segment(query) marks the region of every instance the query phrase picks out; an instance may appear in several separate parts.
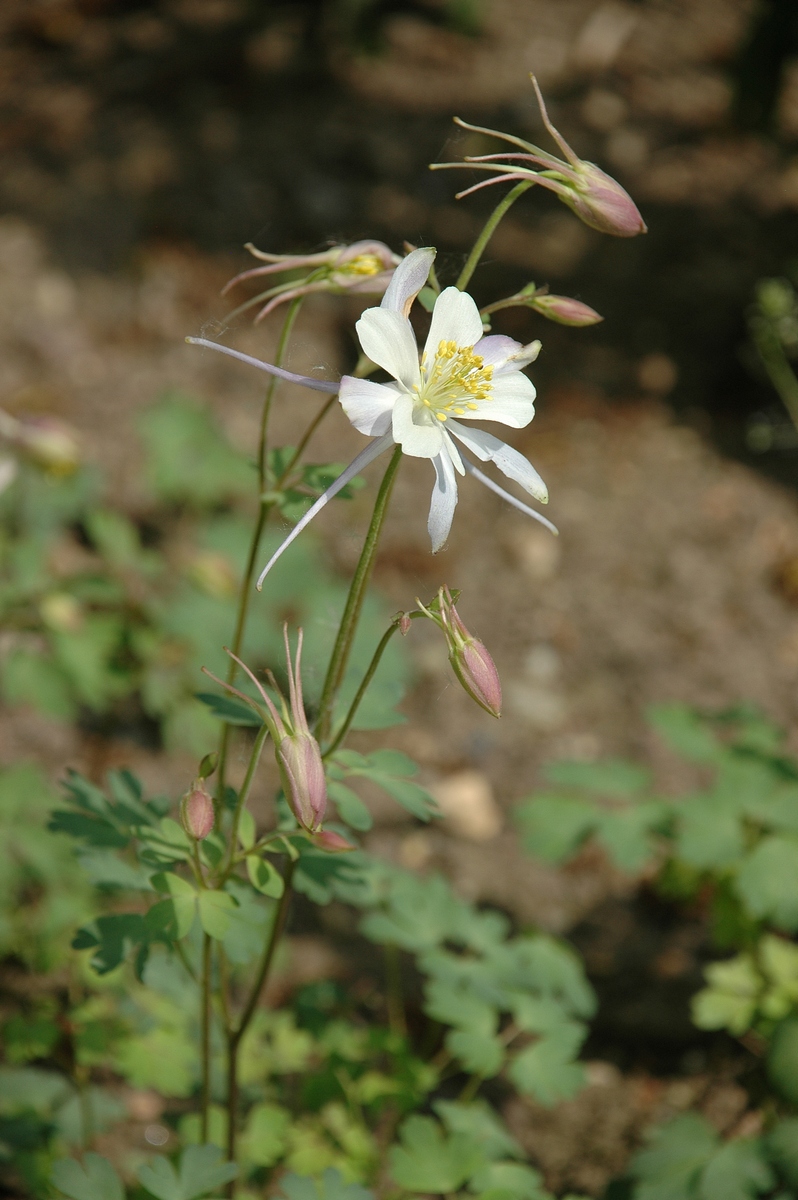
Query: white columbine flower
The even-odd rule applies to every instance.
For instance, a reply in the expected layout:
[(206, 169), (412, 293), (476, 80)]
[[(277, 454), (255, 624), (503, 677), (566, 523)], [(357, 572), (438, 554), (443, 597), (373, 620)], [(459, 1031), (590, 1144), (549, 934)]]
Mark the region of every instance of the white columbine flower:
[(421, 358), (408, 314), (413, 302), (427, 278), (436, 253), (431, 248), (412, 251), (398, 266), (379, 307), (366, 309), (356, 326), (362, 348), (367, 357), (393, 377), (388, 384), (344, 375), (339, 385), (299, 377), (203, 339), (188, 340), (214, 348), (296, 382), (304, 382), (318, 390), (338, 391), (341, 405), (355, 428), (374, 439), (299, 521), (264, 569), (259, 584), (285, 549), (330, 499), (372, 460), (396, 444), (408, 455), (432, 460), (436, 475), (428, 521), (433, 553), (441, 549), (448, 537), (458, 496), (456, 476), (468, 472), (519, 509), (556, 531), (549, 521), (498, 486), (463, 455), (461, 446), (483, 462), (489, 461), (543, 504), (548, 499), (546, 485), (524, 456), (489, 433), (463, 423), (478, 420), (496, 421), (514, 428), (524, 428), (534, 417), (535, 386), (521, 371), (538, 356), (540, 342), (524, 346), (505, 335), (483, 336), (482, 320), (473, 298), (453, 286), (442, 291), (435, 304), (429, 332)]

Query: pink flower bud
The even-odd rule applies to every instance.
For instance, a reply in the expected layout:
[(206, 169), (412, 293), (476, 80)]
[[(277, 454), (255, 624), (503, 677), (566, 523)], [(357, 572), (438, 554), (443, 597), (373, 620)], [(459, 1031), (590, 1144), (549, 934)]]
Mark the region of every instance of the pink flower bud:
[(497, 719), (501, 714), (502, 695), (500, 679), (494, 661), (482, 642), (470, 636), (461, 649), (450, 652), (450, 662), (460, 682), (465, 690), (477, 704)]
[(355, 850), (355, 846), (340, 835), (330, 830), (320, 830), (311, 837), (313, 842), (318, 848), (331, 853), (340, 853)]
[(199, 841), (207, 838), (214, 828), (215, 816), (213, 800), (206, 788), (202, 779), (198, 778), (194, 783), (190, 791), (183, 796), (180, 806), (180, 812), (181, 822), (185, 831), (193, 838)]
[(315, 738), (308, 732), (296, 731), (283, 738), (277, 749), (277, 760), (286, 797), (299, 823), (310, 832), (317, 830), (323, 821), (327, 799), (325, 773), (319, 745)]
[(528, 306), (547, 318), (560, 324), (575, 327), (585, 327), (601, 322), (603, 317), (587, 305), (575, 299), (563, 296), (548, 294), (537, 294), (528, 302)]
[(502, 695), (499, 675), (492, 658), (483, 643), (469, 633), (458, 613), (448, 587), (440, 587), (437, 599), (437, 611), (435, 604), (428, 610), (418, 601), (420, 607), (444, 632), (449, 650), (449, 661), (458, 679), (465, 690), (477, 704), (497, 719), (501, 712)]
[(301, 675), (301, 656), (304, 632), (299, 630), (295, 663), (291, 661), (287, 623), (284, 632), (289, 690), (289, 704), (280, 694), (272, 675), (271, 682), (280, 698), (282, 712), (278, 711), (272, 699), (250, 669), (235, 655), (228, 651), (230, 655), (247, 674), (259, 691), (265, 707), (262, 714), (270, 733), (285, 795), (299, 823), (310, 833), (319, 830), (325, 813), (327, 797), (325, 773), (320, 748), (315, 738), (310, 732), (304, 706)]
[(406, 636), (411, 627), (411, 619), (409, 615), (405, 613), (403, 613), (397, 622), (399, 631), (402, 636)]
[(647, 228), (633, 200), (620, 184), (594, 164), (579, 159), (574, 168), (576, 178), (571, 186), (568, 182), (556, 189), (561, 200), (588, 226), (600, 232), (621, 237), (632, 237), (647, 232)]

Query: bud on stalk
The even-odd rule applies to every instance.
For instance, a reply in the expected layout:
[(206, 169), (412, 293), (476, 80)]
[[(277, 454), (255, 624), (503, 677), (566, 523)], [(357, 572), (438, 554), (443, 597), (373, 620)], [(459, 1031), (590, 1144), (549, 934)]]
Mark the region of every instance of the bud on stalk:
[(320, 748), (309, 728), (304, 708), (301, 677), (301, 656), (304, 631), (299, 630), (295, 664), (292, 665), (287, 624), (284, 624), (284, 633), (289, 689), (289, 705), (280, 693), (272, 675), (268, 676), (280, 699), (282, 712), (278, 710), (271, 698), (249, 668), (236, 656), (229, 651), (230, 655), (247, 674), (258, 689), (267, 711), (261, 711), (270, 733), (285, 795), (300, 825), (310, 833), (320, 829), (326, 809), (327, 798), (325, 773)]
[(478, 705), (491, 715), (497, 718), (501, 715), (502, 696), (500, 679), (493, 659), (482, 642), (470, 634), (458, 614), (449, 588), (443, 585), (438, 592), (438, 611), (427, 609), (418, 601), (419, 606), (444, 632), (449, 650), (449, 661), (457, 677), (464, 689)]
[(202, 778), (197, 778), (190, 789), (183, 797), (180, 804), (180, 813), (181, 823), (187, 834), (198, 841), (206, 839), (214, 828), (215, 816), (213, 800), (206, 788)]
[(601, 322), (603, 318), (597, 312), (587, 305), (575, 299), (564, 296), (538, 293), (528, 302), (528, 306), (548, 319), (560, 324), (572, 327), (587, 327)]

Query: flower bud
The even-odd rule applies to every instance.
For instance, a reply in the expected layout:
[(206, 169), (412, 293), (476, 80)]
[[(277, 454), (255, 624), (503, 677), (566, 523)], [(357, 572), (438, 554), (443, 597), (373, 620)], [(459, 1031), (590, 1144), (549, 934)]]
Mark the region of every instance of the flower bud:
[(587, 327), (601, 322), (603, 317), (587, 305), (573, 298), (549, 294), (537, 294), (531, 300), (527, 302), (528, 306), (548, 319), (560, 324), (573, 327)]
[(577, 178), (571, 186), (567, 182), (556, 191), (560, 198), (585, 224), (599, 232), (621, 237), (633, 237), (648, 231), (640, 213), (631, 197), (619, 183), (594, 164), (579, 159), (573, 170)]
[(70, 474), (79, 466), (80, 456), (78, 442), (74, 431), (67, 425), (53, 418), (38, 418), (26, 421), (20, 421), (16, 433), (15, 442), (32, 461), (54, 475), (62, 476)]
[(355, 850), (356, 846), (349, 842), (343, 837), (334, 831), (328, 830), (320, 830), (313, 835), (312, 840), (317, 847), (330, 853), (340, 853)]
[(399, 631), (402, 636), (406, 636), (411, 627), (411, 619), (409, 615), (405, 613), (403, 613), (398, 619), (397, 623)]
[(502, 695), (499, 675), (492, 658), (483, 643), (469, 633), (457, 612), (452, 595), (448, 587), (442, 586), (435, 601), (428, 610), (418, 600), (419, 608), (443, 630), (449, 650), (449, 661), (457, 677), (464, 689), (476, 703), (491, 715), (498, 718), (501, 712)]
[(198, 841), (207, 838), (214, 828), (215, 816), (213, 801), (201, 778), (197, 778), (194, 782), (191, 789), (183, 796), (180, 806), (180, 817), (183, 828), (191, 837)]
[(310, 832), (317, 830), (322, 823), (326, 808), (327, 795), (324, 768), (318, 741), (309, 733), (298, 729), (284, 737), (277, 748), (277, 760), (286, 797), (299, 823)]

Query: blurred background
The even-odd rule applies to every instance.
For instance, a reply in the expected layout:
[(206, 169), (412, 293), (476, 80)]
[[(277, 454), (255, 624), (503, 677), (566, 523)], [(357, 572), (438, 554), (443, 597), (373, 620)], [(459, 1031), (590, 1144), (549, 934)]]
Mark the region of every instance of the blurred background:
[[(246, 462), (256, 437), (262, 385), (247, 369), (184, 345), (186, 334), (217, 336), (265, 359), (274, 353), (281, 313), (255, 327), (218, 294), (228, 278), (252, 264), (243, 243), (281, 254), (364, 238), (437, 245), (441, 281), (452, 282), (498, 191), (454, 200), (475, 174), (428, 171), (428, 163), (489, 151), (490, 141), (452, 126), (453, 114), (547, 145), (528, 75), (536, 71), (554, 122), (578, 153), (618, 177), (641, 208), (650, 232), (631, 241), (600, 237), (544, 192), (523, 197), (500, 228), (472, 285), (483, 305), (534, 280), (595, 307), (605, 320), (589, 330), (562, 329), (521, 308), (498, 314), (494, 330), (544, 344), (532, 374), (540, 394), (537, 419), (514, 440), (547, 480), (559, 540), (465, 484), (449, 548), (431, 559), (424, 525), (430, 481), (425, 463), (405, 463), (376, 578), (388, 613), (445, 583), (463, 589), (462, 614), (493, 651), (505, 685), (505, 719), (494, 724), (453, 687), (435, 630), (415, 630), (389, 684), (410, 683), (406, 726), (377, 737), (412, 754), (449, 817), (431, 832), (376, 806), (371, 846), (414, 869), (443, 868), (466, 895), (575, 940), (608, 1007), (596, 1026), (592, 1086), (535, 1148), (554, 1185), (600, 1193), (662, 1089), (632, 1095), (620, 1068), (705, 1078), (706, 1044), (688, 1020), (687, 999), (699, 983), (704, 926), (672, 916), (590, 850), (561, 872), (521, 857), (507, 815), (550, 760), (632, 755), (652, 766), (666, 790), (691, 782), (646, 726), (646, 705), (671, 700), (717, 709), (750, 700), (790, 730), (798, 713), (798, 437), (757, 353), (751, 331), (760, 280), (798, 275), (798, 12), (792, 0), (96, 0), (3, 0), (0, 24), (0, 406), (17, 421), (66, 423), (81, 465), (62, 485), (11, 458), (4, 503), (3, 764), (32, 761), (50, 782), (69, 764), (99, 778), (109, 766), (131, 765), (158, 790), (182, 791), (211, 735), (193, 693), (207, 640), (225, 641), (248, 510)], [(357, 299), (317, 296), (304, 305), (288, 366), (332, 374), (353, 367)], [(374, 482), (317, 524), (331, 596), (355, 560)], [(303, 560), (252, 636), (261, 651), (282, 616), (302, 611)], [(317, 403), (299, 389), (284, 389), (275, 416), (276, 440), (291, 441)], [(349, 461), (360, 438), (337, 416), (313, 446), (319, 460)], [(735, 1117), (735, 1083), (715, 1081), (707, 1094)], [(588, 1139), (612, 1092), (616, 1124)], [(788, 285), (784, 345), (798, 341)], [(672, 1111), (691, 1105), (697, 1090), (669, 1098)]]

